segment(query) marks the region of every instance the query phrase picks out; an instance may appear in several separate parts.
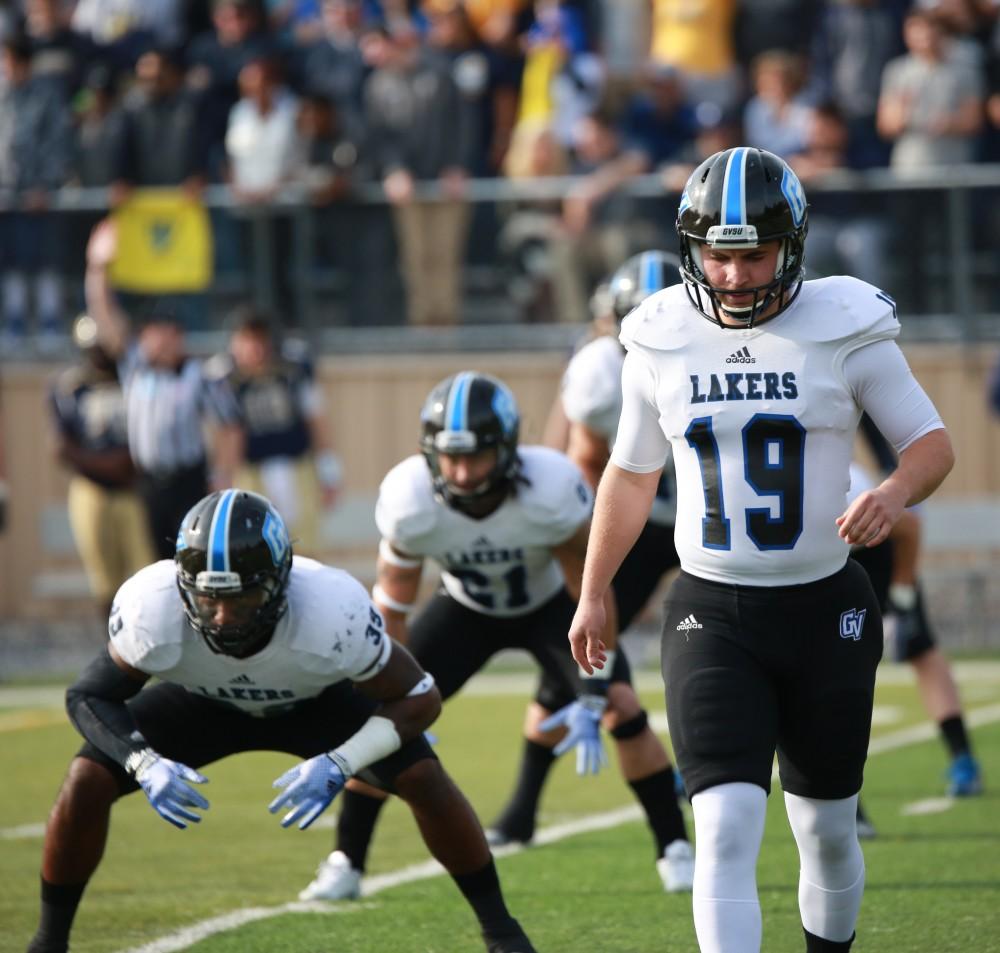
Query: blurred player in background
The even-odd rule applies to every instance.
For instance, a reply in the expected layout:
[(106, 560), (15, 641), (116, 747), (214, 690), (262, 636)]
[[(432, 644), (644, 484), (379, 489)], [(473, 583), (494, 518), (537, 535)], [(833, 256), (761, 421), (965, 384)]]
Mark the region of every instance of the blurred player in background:
[[(579, 603), (570, 633), (575, 658), (588, 671), (605, 664), (606, 595), (616, 573), (648, 519), (668, 448), (672, 448), (678, 486), (676, 544), (682, 567), (665, 606), (662, 660), (671, 740), (693, 809), (698, 850), (694, 883), (693, 918), (701, 953), (757, 953), (763, 932), (755, 875), (776, 752), (789, 822), (799, 853), (799, 908), (807, 953), (846, 953), (852, 944), (864, 888), (864, 862), (856, 832), (856, 809), (869, 742), (876, 668), (883, 649), (879, 606), (863, 569), (848, 559), (850, 545), (883, 543), (905, 508), (932, 493), (955, 460), (944, 425), (893, 340), (900, 333), (893, 300), (876, 288), (849, 276), (803, 282), (808, 203), (797, 177), (782, 159), (761, 149), (739, 147), (714, 154), (694, 170), (681, 196), (677, 220), (683, 283), (651, 296), (623, 322), (623, 408), (614, 448), (598, 491)], [(899, 467), (890, 477), (846, 506), (856, 424), (865, 409), (901, 454)]]
[(115, 363), (98, 342), (96, 323), (85, 313), (74, 321), (72, 337), (82, 356), (78, 363), (59, 374), (50, 391), (50, 402), (56, 433), (58, 459), (73, 472), (68, 489), (68, 510), (71, 529), (94, 598), (104, 619), (109, 613), (114, 595), (123, 582), (155, 559), (144, 507), (135, 491), (136, 471), (128, 448), (124, 401)]
[(235, 484), (269, 497), (283, 517), (299, 554), (316, 555), (321, 511), (334, 507), (342, 482), (342, 464), (333, 450), (324, 413), (322, 394), (304, 343), (287, 340), (277, 345), (269, 320), (248, 307), (240, 312), (230, 340), (229, 351), (210, 360), (207, 369), (209, 376), (225, 381), (235, 396), (244, 430), (243, 463), (237, 470)]
[[(602, 315), (595, 320), (595, 336), (574, 355), (564, 373), (557, 403), (567, 421), (566, 454), (580, 469), (591, 489), (595, 491), (611, 452), (621, 411), (621, 370), (626, 354), (618, 339), (620, 321), (651, 294), (680, 281), (679, 260), (669, 253), (652, 249), (629, 258), (606, 283), (603, 294), (611, 319)], [(624, 633), (648, 601), (666, 573), (678, 567), (679, 562), (673, 540), (676, 505), (673, 466), (668, 454), (649, 520), (613, 581), (613, 591), (619, 631)], [(553, 760), (550, 751), (529, 740), (525, 744), (517, 783), (510, 802), (487, 832), (492, 844), (531, 840), (537, 801)], [(670, 849), (678, 860), (682, 857), (694, 860), (687, 838), (679, 838)], [(552, 690), (544, 674), (538, 695), (543, 696)], [(674, 769), (667, 767), (672, 785)]]
[[(950, 757), (946, 793), (956, 797), (975, 796), (982, 792), (981, 770), (973, 752), (959, 693), (949, 661), (938, 647), (926, 612), (918, 575), (921, 531), (921, 520), (917, 508), (905, 509), (887, 539), (876, 547), (854, 546), (850, 555), (866, 569), (887, 622), (887, 645), (895, 662), (908, 662), (914, 672), (921, 700), (928, 715), (938, 727)], [(851, 465), (851, 486), (848, 498), (851, 502), (861, 493), (874, 487), (875, 482), (858, 463)], [(866, 837), (876, 836), (874, 825), (859, 808), (859, 833)]]
[(234, 489), (206, 496), (186, 515), (176, 540), (176, 560), (156, 562), (129, 579), (117, 594), (109, 623), (110, 643), (67, 691), (67, 712), (86, 742), (71, 764), (48, 821), (43, 852), (40, 921), (28, 953), (66, 953), (76, 907), (104, 852), (112, 807), (118, 798), (141, 788), (155, 811), (178, 829), (200, 820), (209, 803), (193, 785), (208, 781), (197, 769), (239, 751), (281, 751), (304, 759), (274, 781), (270, 813), (288, 810), (281, 823), (307, 829), (355, 774), (400, 796), (409, 804), (428, 848), (450, 874), (478, 916), (488, 953), (534, 953), (533, 947), (506, 908), (489, 848), (476, 816), (421, 735), (440, 713), (440, 693), (407, 651), (387, 636), (382, 619), (361, 585), (347, 573), (293, 554), (281, 516), (264, 497)]
[[(578, 773), (596, 773), (605, 761), (600, 735), (602, 722), (616, 740), (620, 770), (642, 805), (655, 840), (667, 890), (689, 889), (693, 866), (689, 850), (676, 858), (667, 849), (678, 840), (686, 843), (683, 818), (673, 795), (673, 776), (669, 762), (632, 687), (626, 657), (614, 654), (614, 606), (609, 597), (605, 639), (610, 657), (604, 670), (582, 678), (565, 642), (584, 558), (593, 495), (577, 467), (562, 454), (544, 447), (518, 446), (519, 413), (512, 393), (504, 383), (483, 373), (463, 372), (441, 381), (430, 393), (421, 412), (421, 452), (393, 467), (381, 485), (375, 519), (382, 536), (373, 598), (394, 638), (407, 644), (420, 664), (435, 678), (444, 700), (450, 698), (499, 651), (518, 648), (529, 652), (547, 676), (525, 722), (526, 743), (547, 767), (552, 758), (576, 746)], [(356, 897), (375, 825), (384, 801), (349, 787), (339, 819), (336, 848), (321, 865), (314, 881), (300, 895), (300, 899)], [(411, 622), (407, 618), (415, 607), (425, 558), (442, 567), (442, 586)], [(536, 801), (525, 814), (529, 837), (534, 830)]]

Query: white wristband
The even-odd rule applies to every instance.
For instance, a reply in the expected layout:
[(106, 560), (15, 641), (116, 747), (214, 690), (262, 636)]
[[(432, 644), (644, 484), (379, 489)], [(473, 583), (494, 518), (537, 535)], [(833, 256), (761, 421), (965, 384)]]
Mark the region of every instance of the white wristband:
[(343, 478), (343, 467), (339, 456), (331, 451), (325, 450), (317, 453), (315, 457), (315, 465), (318, 479), (323, 486), (329, 489), (336, 489), (341, 485)]
[(375, 602), (387, 608), (400, 613), (407, 614), (411, 611), (415, 603), (406, 603), (396, 600), (389, 596), (379, 584), (375, 584), (372, 589), (372, 597)]
[(373, 715), (364, 724), (361, 729), (345, 742), (328, 753), (349, 778), (371, 764), (399, 750), (402, 744), (394, 722), (383, 716)]
[(579, 668), (579, 674), (582, 679), (587, 680), (610, 681), (616, 658), (616, 650), (612, 649), (606, 651), (606, 660), (602, 669), (594, 668), (592, 674), (588, 674), (583, 668)]
[(394, 550), (388, 540), (382, 538), (379, 544), (378, 551), (380, 558), (386, 562), (399, 568), (409, 569), (422, 567), (423, 559), (407, 557), (403, 556)]

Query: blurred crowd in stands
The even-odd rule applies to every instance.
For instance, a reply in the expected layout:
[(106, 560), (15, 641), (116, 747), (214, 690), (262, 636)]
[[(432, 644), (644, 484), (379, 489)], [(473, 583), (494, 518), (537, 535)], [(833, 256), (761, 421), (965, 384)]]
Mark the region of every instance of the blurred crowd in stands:
[[(65, 220), (44, 213), (55, 191), (66, 185), (106, 187), (110, 209), (126, 204), (137, 188), (174, 187), (197, 199), (206, 184), (227, 184), (232, 203), (249, 218), (293, 185), (303, 201), (332, 214), (321, 220), (329, 259), (351, 274), (358, 259), (384, 259), (386, 252), (339, 210), (361, 183), (382, 184), (411, 325), (454, 324), (462, 317), (462, 271), (476, 217), (466, 195), (469, 178), (578, 176), (562, 198), (505, 204), (490, 212), (496, 250), (518, 264), (511, 288), (529, 319), (584, 322), (590, 290), (599, 278), (639, 248), (668, 241), (678, 190), (699, 159), (741, 141), (788, 158), (807, 184), (830, 170), (888, 167), (902, 175), (930, 167), (1000, 161), (1000, 2), (994, 0), (373, 0), (8, 0), (0, 3), (0, 301), (3, 341), (15, 348), (34, 314), (38, 341), (65, 339), (70, 291), (62, 282), (80, 263), (66, 261), (100, 215), (73, 217), (70, 238)], [(882, 285), (887, 234), (895, 219), (866, 199), (815, 200), (810, 245), (812, 272), (848, 271)], [(217, 266), (245, 257), (236, 214), (214, 218)], [(620, 191), (621, 184), (644, 172), (662, 175), (664, 198), (638, 201)], [(437, 183), (436, 201), (416, 201), (415, 182)]]

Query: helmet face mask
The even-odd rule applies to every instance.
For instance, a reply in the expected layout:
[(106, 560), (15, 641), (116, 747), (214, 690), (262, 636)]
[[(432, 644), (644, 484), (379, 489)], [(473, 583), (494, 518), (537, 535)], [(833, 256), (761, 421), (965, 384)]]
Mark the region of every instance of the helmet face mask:
[(680, 267), (681, 263), (676, 255), (662, 250), (648, 250), (630, 257), (616, 270), (608, 282), (608, 295), (618, 323), (652, 294), (681, 281)]
[(228, 490), (210, 494), (193, 507), (183, 520), (178, 537), (175, 558), (178, 586), (189, 622), (215, 653), (244, 658), (259, 650), (266, 644), (287, 608), (286, 591), (292, 560), (291, 545), (282, 519), (266, 498), (246, 491)]
[[(432, 389), (422, 408), (420, 447), (431, 473), (435, 494), (440, 501), (453, 508), (475, 516), (489, 512), (513, 490), (519, 470), (517, 450), (519, 431), (519, 415), (515, 399), (509, 388), (495, 377), (474, 372), (461, 372), (442, 381)], [(447, 480), (442, 472), (440, 456), (476, 455), (495, 449), (495, 461), (483, 480), (472, 489), (459, 487)]]
[[(681, 272), (690, 301), (705, 316), (723, 327), (749, 327), (780, 314), (795, 300), (804, 278), (804, 245), (808, 227), (806, 196), (796, 175), (781, 158), (763, 150), (741, 147), (720, 152), (706, 159), (691, 175), (679, 203), (677, 226), (681, 255)], [(763, 284), (738, 290), (753, 297), (745, 308), (722, 304), (721, 296), (733, 294), (734, 289), (713, 286), (706, 277), (703, 258), (704, 249), (754, 249), (775, 241), (779, 243), (774, 275)]]

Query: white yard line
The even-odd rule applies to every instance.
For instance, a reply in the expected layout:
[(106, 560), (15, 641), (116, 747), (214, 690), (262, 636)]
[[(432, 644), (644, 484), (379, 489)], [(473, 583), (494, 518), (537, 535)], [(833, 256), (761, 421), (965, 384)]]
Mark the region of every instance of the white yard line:
[[(251, 922), (291, 913), (325, 913), (336, 914), (358, 910), (358, 903), (293, 902), (276, 906), (241, 909), (185, 927), (143, 946), (130, 948), (121, 953), (177, 953), (212, 935), (234, 929)], [(539, 829), (534, 842), (540, 845), (550, 844), (582, 833), (611, 828), (640, 820), (642, 815), (638, 805), (630, 805), (612, 811), (586, 816), (575, 821)], [(364, 878), (361, 892), (368, 897), (398, 885), (442, 875), (445, 870), (435, 861), (429, 861), (382, 874)], [(931, 739), (938, 733), (935, 725), (922, 724), (883, 736), (872, 741), (868, 754), (877, 755)], [(968, 725), (975, 727), (1000, 721), (1000, 703), (967, 711)], [(493, 851), (497, 857), (519, 853), (526, 848), (519, 845), (510, 845)]]

